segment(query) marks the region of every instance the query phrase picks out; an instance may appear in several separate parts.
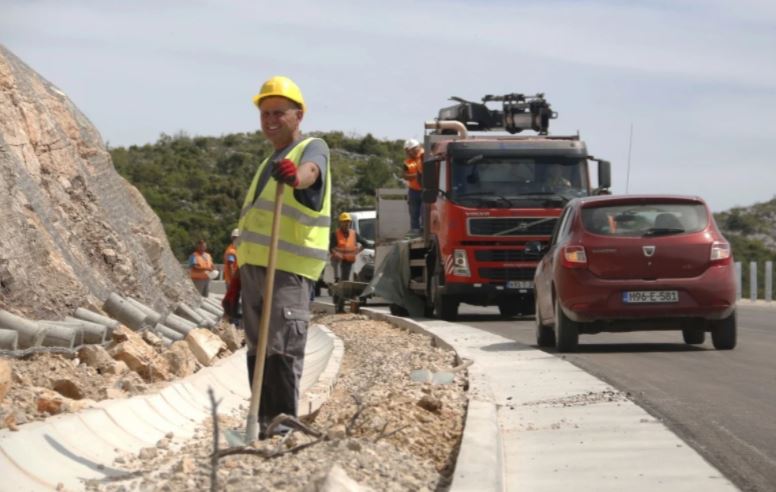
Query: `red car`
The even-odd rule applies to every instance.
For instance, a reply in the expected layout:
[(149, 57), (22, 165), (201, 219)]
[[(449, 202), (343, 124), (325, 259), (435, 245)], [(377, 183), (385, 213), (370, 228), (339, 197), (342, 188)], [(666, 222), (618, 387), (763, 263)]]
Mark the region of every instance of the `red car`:
[(543, 347), (556, 346), (560, 353), (577, 350), (579, 335), (611, 331), (681, 330), (685, 344), (703, 344), (707, 330), (716, 349), (727, 350), (735, 348), (737, 337), (735, 306), (736, 288), (733, 260), (730, 245), (719, 231), (706, 204), (701, 198), (689, 196), (633, 195), (614, 196), (610, 195), (576, 199), (568, 203), (556, 225), (548, 248), (536, 243), (526, 244), (527, 251), (537, 254), (545, 253), (535, 273), (536, 331), (537, 344)]

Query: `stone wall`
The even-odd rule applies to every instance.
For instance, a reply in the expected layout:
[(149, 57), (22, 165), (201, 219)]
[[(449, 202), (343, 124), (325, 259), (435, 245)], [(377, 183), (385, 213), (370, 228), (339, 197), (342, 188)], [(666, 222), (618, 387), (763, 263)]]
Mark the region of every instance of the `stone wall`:
[(160, 310), (180, 300), (192, 304), (198, 304), (196, 291), (171, 251), (161, 223), (139, 192), (116, 172), (98, 131), (63, 92), (44, 79), (0, 44), (0, 307), (32, 318), (52, 318), (71, 314), (76, 307), (87, 307), (98, 310), (111, 291), (136, 298)]

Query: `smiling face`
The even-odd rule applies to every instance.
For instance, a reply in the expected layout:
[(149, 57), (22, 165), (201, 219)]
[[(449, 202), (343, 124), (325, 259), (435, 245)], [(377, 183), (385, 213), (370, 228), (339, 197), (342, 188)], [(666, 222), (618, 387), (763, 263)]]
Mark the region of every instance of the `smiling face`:
[(281, 149), (289, 145), (298, 136), (300, 123), (303, 117), (303, 112), (296, 103), (286, 98), (277, 96), (271, 96), (261, 100), (259, 107), (260, 111), (261, 127), (264, 134), (272, 143), (275, 149)]

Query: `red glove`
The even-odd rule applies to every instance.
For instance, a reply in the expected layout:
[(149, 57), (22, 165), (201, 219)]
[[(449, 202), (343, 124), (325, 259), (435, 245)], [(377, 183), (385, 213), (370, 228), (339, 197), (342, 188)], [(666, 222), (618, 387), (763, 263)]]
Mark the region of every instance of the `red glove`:
[(241, 283), (239, 275), (234, 275), (231, 280), (226, 293), (222, 300), (222, 306), (226, 315), (231, 318), (235, 318), (239, 315), (238, 311), (241, 288)]
[(279, 161), (272, 164), (271, 174), (274, 179), (280, 182), (285, 183), (293, 187), (299, 186), (299, 178), (297, 174), (297, 168), (293, 161), (286, 159)]

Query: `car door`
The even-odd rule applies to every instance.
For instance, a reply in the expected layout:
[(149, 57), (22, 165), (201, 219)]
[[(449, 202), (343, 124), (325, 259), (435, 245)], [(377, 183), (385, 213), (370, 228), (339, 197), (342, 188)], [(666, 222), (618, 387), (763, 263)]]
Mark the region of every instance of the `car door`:
[(556, 260), (556, 254), (560, 240), (567, 235), (569, 230), (574, 208), (570, 203), (563, 210), (554, 230), (550, 241), (549, 248), (539, 263), (536, 274), (535, 283), (537, 294), (537, 309), (541, 311), (536, 315), (540, 315), (543, 320), (551, 320), (554, 316), (554, 311), (552, 295), (552, 288), (554, 267)]

